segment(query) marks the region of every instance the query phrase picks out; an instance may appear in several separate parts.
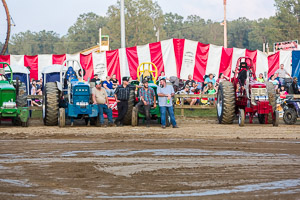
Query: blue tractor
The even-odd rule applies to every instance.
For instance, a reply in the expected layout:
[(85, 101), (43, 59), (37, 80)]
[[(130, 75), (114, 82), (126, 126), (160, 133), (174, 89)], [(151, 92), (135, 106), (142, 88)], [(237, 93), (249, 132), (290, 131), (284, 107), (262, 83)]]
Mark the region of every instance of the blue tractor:
[(90, 123), (90, 119), (98, 116), (98, 110), (97, 105), (93, 105), (90, 100), (91, 96), (90, 84), (83, 80), (84, 75), (84, 71), (79, 62), (75, 60), (66, 60), (61, 67), (60, 72), (60, 81), (54, 82), (47, 82), (45, 85), (44, 108), (44, 124), (50, 126), (59, 125), (60, 127), (64, 127), (66, 123), (66, 119), (69, 118), (71, 122), (72, 127), (74, 123), (74, 119), (84, 119), (87, 125), (91, 124)]

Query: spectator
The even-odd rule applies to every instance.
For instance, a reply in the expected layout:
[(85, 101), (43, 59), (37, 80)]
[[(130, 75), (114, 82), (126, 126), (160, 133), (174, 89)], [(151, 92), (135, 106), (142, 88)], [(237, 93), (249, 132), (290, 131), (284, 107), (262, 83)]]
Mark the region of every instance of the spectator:
[[(196, 98), (192, 98), (188, 97), (189, 98), (183, 98), (184, 103), (186, 103), (190, 105), (191, 106), (196, 104), (197, 100)], [(179, 93), (184, 94), (194, 94), (194, 92), (190, 90), (189, 86), (187, 85), (186, 85), (184, 90), (183, 90)]]
[[(149, 87), (148, 86), (148, 80), (146, 79), (144, 80), (143, 81), (143, 88), (140, 89), (139, 92), (140, 101), (137, 105), (136, 103), (136, 107), (140, 113), (146, 115), (146, 124), (148, 128), (150, 125), (150, 110), (153, 105), (154, 109), (156, 106), (156, 96), (153, 88)], [(143, 110), (142, 108), (143, 106)]]
[(98, 105), (99, 113), (100, 126), (103, 127), (105, 127), (104, 122), (104, 118), (103, 113), (107, 114), (108, 122), (109, 127), (115, 125), (113, 124), (112, 111), (110, 107), (109, 109), (109, 103), (107, 94), (104, 88), (102, 87), (101, 86), (101, 81), (96, 81), (95, 86), (92, 90), (92, 96), (93, 104), (94, 104)]
[(258, 82), (264, 83), (265, 81), (263, 75), (263, 73), (260, 73), (258, 78), (257, 79)]
[(112, 96), (114, 95), (113, 83), (110, 78), (110, 76), (106, 76), (106, 80), (102, 83), (104, 88), (105, 88), (107, 95), (111, 97)]
[(160, 109), (161, 115), (161, 120), (162, 128), (166, 128), (166, 112), (167, 110), (171, 119), (171, 122), (173, 126), (173, 128), (178, 128), (177, 124), (176, 123), (173, 107), (172, 102), (173, 102), (172, 98), (174, 95), (174, 89), (171, 85), (167, 85), (166, 83), (166, 79), (161, 79), (160, 81), (160, 85), (163, 87), (158, 87), (157, 90), (159, 102)]
[[(209, 94), (216, 94), (216, 88), (214, 87), (212, 82), (208, 82), (208, 83), (204, 90), (204, 93)], [(208, 100), (210, 103), (211, 104), (215, 105), (215, 98), (209, 97)]]
[(231, 80), (222, 73), (221, 74), (220, 72), (219, 77), (216, 82), (219, 83), (221, 83), (223, 81), (227, 81)]
[(275, 91), (276, 89), (277, 91), (279, 84), (278, 80), (276, 80), (276, 75), (272, 75), (269, 81), (270, 82), (272, 82), (275, 87)]
[(115, 123), (118, 126), (123, 126), (123, 122), (128, 109), (128, 103), (130, 92), (129, 81), (128, 83), (129, 79), (128, 77), (123, 77), (122, 80), (122, 84), (117, 87), (115, 91), (115, 97), (117, 104), (118, 113), (118, 117), (116, 118)]
[[(33, 78), (32, 80), (31, 89), (31, 95), (38, 95), (37, 93), (37, 89), (36, 82)], [(43, 106), (37, 102), (39, 102), (39, 100), (34, 98), (33, 98), (31, 101), (31, 106), (40, 106), (38, 107)]]
[(195, 83), (197, 83), (193, 80), (192, 79), (192, 75), (188, 75), (188, 79), (185, 83), (185, 87), (186, 86), (192, 87), (194, 82)]
[(213, 85), (214, 87), (216, 83), (216, 82), (214, 78), (214, 76), (211, 72), (208, 77), (204, 80), (204, 84), (207, 85), (210, 81)]
[(113, 74), (112, 77), (111, 81), (113, 82), (113, 87), (115, 90), (118, 86), (118, 79), (116, 78), (116, 74)]
[(280, 84), (283, 85), (285, 85), (285, 81), (284, 80), (286, 79), (284, 79), (287, 74), (292, 80), (292, 78), (288, 72), (284, 69), (284, 64), (281, 64), (279, 69), (274, 73), (277, 74), (278, 74)]
[(288, 92), (286, 90), (285, 86), (282, 85), (280, 88), (280, 96), (284, 95), (282, 96), (284, 96), (288, 94)]
[(290, 87), (291, 88), (289, 92), (289, 93), (294, 94), (300, 94), (299, 88), (298, 85), (298, 80), (296, 76), (295, 78), (294, 76), (293, 81)]
[(100, 81), (99, 76), (98, 78), (98, 74), (94, 74), (94, 78), (92, 78), (90, 82), (93, 82)]
[(165, 78), (166, 80), (170, 80), (165, 76), (165, 72), (163, 71), (162, 71), (158, 79), (159, 80), (163, 78)]
[(40, 78), (39, 83), (42, 93), (44, 92), (43, 79), (44, 78)]

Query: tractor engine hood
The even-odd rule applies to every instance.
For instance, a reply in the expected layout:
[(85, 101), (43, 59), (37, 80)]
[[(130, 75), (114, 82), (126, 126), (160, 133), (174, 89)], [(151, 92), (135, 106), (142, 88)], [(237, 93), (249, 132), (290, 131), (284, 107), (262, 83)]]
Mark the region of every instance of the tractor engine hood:
[(266, 88), (266, 85), (267, 84), (263, 83), (256, 81), (252, 81), (252, 83), (251, 81), (249, 85), (251, 90), (251, 88)]

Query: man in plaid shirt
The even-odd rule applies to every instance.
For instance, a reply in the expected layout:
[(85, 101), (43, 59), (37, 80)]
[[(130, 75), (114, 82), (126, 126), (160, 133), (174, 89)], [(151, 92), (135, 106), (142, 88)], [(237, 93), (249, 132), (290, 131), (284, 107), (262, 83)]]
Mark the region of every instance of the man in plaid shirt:
[(135, 106), (137, 107), (139, 112), (145, 115), (146, 115), (146, 119), (147, 127), (149, 127), (150, 123), (150, 110), (153, 105), (154, 109), (156, 106), (156, 96), (153, 88), (149, 87), (148, 84), (148, 80), (146, 79), (144, 80), (143, 81), (143, 89), (142, 87), (139, 91), (140, 102)]

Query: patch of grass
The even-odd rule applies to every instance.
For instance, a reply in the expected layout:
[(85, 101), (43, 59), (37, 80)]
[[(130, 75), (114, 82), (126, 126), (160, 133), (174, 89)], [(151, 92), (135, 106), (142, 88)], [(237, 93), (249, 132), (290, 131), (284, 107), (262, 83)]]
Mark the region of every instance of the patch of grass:
[[(192, 110), (186, 109), (184, 111), (184, 116), (189, 117), (217, 117), (217, 112), (215, 108), (212, 108), (208, 109), (196, 109)], [(181, 110), (179, 109), (175, 109), (175, 115), (180, 116), (181, 114)]]

